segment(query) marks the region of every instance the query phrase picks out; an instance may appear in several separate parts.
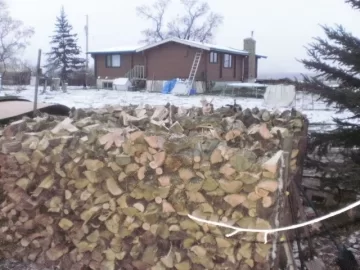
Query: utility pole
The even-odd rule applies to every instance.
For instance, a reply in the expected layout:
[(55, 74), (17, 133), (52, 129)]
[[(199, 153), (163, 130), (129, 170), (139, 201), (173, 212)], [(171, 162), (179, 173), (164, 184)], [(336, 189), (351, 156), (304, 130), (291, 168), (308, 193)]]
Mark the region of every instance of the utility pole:
[(89, 37), (89, 28), (88, 15), (86, 15), (86, 24), (85, 28), (86, 40), (86, 67), (85, 80), (86, 88), (88, 84), (88, 80), (89, 64), (88, 47)]

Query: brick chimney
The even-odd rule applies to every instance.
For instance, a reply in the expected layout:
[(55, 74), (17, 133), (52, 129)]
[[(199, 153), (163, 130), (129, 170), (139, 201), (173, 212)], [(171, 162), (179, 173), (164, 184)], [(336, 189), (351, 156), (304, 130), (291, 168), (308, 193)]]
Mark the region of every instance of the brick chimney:
[(253, 38), (252, 35), (251, 37), (244, 39), (244, 45), (243, 49), (248, 52), (249, 52), (248, 59), (248, 81), (255, 81), (256, 77), (256, 42)]

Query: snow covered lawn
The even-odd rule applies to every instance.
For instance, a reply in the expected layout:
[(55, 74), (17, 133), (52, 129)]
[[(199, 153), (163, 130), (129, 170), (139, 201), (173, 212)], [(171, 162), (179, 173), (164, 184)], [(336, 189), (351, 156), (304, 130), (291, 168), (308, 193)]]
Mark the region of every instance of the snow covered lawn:
[[(67, 94), (60, 91), (48, 91), (44, 94), (39, 95), (39, 102), (64, 104), (69, 107), (84, 108), (99, 108), (108, 105), (127, 105), (131, 104), (136, 105), (144, 104), (155, 105), (163, 105), (169, 102), (174, 105), (187, 107), (196, 106), (200, 106), (200, 99), (205, 98), (209, 101), (213, 99), (213, 103), (216, 108), (229, 104), (233, 104), (234, 99), (232, 97), (218, 96), (198, 96), (182, 97), (158, 93), (132, 92), (128, 92), (109, 90), (95, 90), (91, 89), (87, 90), (69, 87)], [(334, 108), (328, 107), (322, 102), (317, 100), (309, 96), (298, 94), (294, 106), (303, 113), (306, 114), (311, 124), (327, 124), (331, 125), (333, 123), (332, 118), (341, 116), (344, 117), (351, 116), (350, 112), (345, 112), (340, 115), (336, 114)], [(26, 86), (26, 90), (19, 92), (15, 91), (16, 87), (13, 87), (14, 90), (4, 90), (0, 92), (0, 96), (9, 95), (14, 95), (25, 98), (30, 100), (34, 100), (34, 88), (30, 86)], [(272, 109), (265, 106), (262, 99), (244, 98), (239, 97), (235, 100), (244, 108), (255, 108), (253, 107)], [(39, 91), (43, 90), (40, 87)]]

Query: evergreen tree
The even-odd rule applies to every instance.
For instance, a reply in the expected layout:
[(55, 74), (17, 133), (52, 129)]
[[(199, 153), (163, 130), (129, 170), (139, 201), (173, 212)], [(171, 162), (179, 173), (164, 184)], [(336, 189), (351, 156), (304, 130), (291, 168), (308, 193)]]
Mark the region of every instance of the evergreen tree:
[[(314, 151), (316, 148), (317, 157), (322, 157), (327, 154), (330, 147), (340, 147), (343, 160), (340, 162), (334, 159), (323, 163), (321, 159), (311, 160), (310, 164), (315, 165), (323, 171), (326, 176), (332, 176), (332, 182), (337, 184), (341, 183), (349, 188), (350, 186), (359, 188), (358, 183), (360, 172), (360, 90), (360, 39), (344, 29), (340, 24), (333, 27), (323, 26), (327, 38), (315, 38), (315, 41), (308, 46), (307, 51), (310, 59), (301, 60), (307, 69), (311, 70), (319, 75), (312, 77), (304, 77), (304, 83), (298, 84), (304, 91), (319, 95), (321, 99), (325, 100), (328, 105), (335, 104), (339, 113), (346, 110), (350, 111), (352, 116), (347, 118), (334, 115), (334, 120), (336, 124), (336, 128), (329, 132), (316, 132), (311, 134), (310, 145)], [(346, 0), (345, 2), (349, 4), (355, 9), (360, 10), (360, 0)], [(338, 82), (339, 87), (335, 88), (325, 84), (322, 79), (329, 80), (334, 80)], [(335, 177), (338, 181), (334, 181)]]
[(51, 38), (50, 44), (52, 45), (51, 50), (48, 54), (47, 52), (48, 60), (47, 68), (49, 72), (59, 71), (61, 82), (65, 82), (70, 78), (71, 73), (84, 67), (85, 59), (80, 57), (81, 50), (77, 44), (77, 34), (72, 33), (73, 28), (71, 24), (69, 23), (63, 7), (62, 7), (60, 16), (56, 18), (55, 29), (55, 33)]

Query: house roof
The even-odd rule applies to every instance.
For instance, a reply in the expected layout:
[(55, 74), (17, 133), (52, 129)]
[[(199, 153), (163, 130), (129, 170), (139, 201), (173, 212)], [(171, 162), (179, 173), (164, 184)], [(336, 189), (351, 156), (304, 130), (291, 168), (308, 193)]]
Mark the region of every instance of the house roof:
[(125, 46), (115, 47), (98, 50), (89, 51), (88, 54), (97, 54), (114, 53), (121, 53), (132, 52), (136, 52), (137, 49), (141, 47), (141, 45), (134, 45), (130, 46)]
[[(202, 43), (200, 42), (187, 40), (176, 38), (168, 38), (142, 47), (136, 50), (138, 52), (147, 50), (169, 42), (173, 42), (201, 49), (209, 51), (211, 47), (209, 44)], [(233, 53), (247, 55), (248, 53), (244, 51), (237, 50), (235, 49), (226, 48), (225, 52), (228, 52), (228, 49), (230, 49), (232, 54)], [(213, 50), (215, 50), (214, 46), (213, 45)], [(223, 46), (222, 49), (224, 49)]]
[[(122, 47), (109, 48), (109, 49), (93, 51), (89, 52), (91, 54), (115, 53), (134, 52), (141, 52), (158, 46), (169, 42), (173, 42), (181, 44), (188, 46), (197, 48), (208, 51), (215, 51), (233, 54), (240, 55), (250, 55), (247, 51), (234, 48), (226, 46), (211, 44), (207, 43), (203, 43), (196, 41), (186, 40), (178, 38), (169, 38), (147, 45), (143, 46), (139, 45)], [(265, 56), (256, 54), (258, 58), (268, 58)]]
[[(233, 54), (242, 55), (246, 55), (250, 54), (247, 51), (234, 48), (226, 46), (212, 44), (199, 42), (197, 41), (186, 40), (178, 38), (168, 38), (152, 44), (148, 45), (142, 47), (137, 49), (136, 52), (139, 52), (147, 50), (155, 47), (169, 42), (173, 42), (197, 48), (208, 51), (215, 51)], [(266, 56), (258, 55), (257, 54), (258, 57), (263, 58), (267, 58)]]

